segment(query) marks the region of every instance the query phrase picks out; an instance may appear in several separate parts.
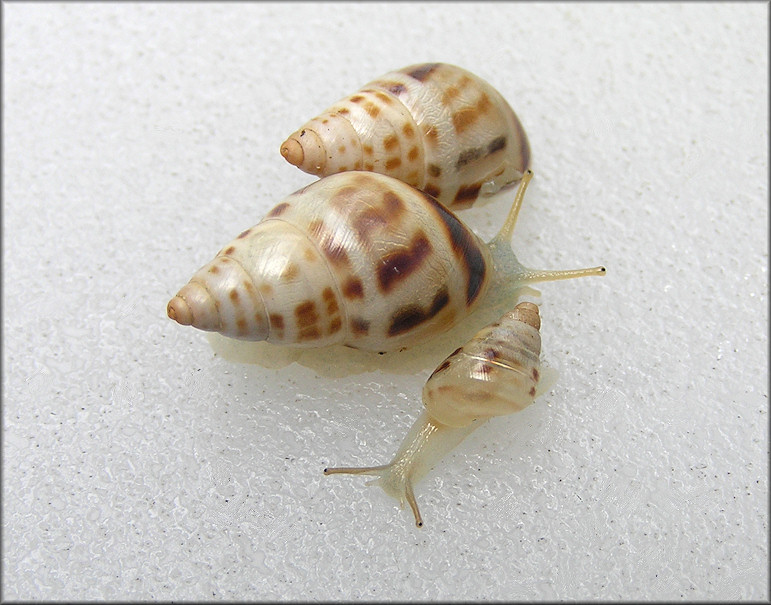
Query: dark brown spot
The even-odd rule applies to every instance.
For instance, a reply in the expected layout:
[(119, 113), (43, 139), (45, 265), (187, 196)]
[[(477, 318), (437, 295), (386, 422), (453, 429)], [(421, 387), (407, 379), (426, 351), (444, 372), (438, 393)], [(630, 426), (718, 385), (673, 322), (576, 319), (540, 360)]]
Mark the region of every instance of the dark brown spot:
[(534, 397), (536, 393), (536, 391), (535, 387), (531, 387), (530, 392), (529, 390), (529, 395), (532, 397)]
[(481, 374), (482, 376), (487, 377), (489, 376), (493, 369), (491, 365), (487, 363), (478, 363), (475, 368), (477, 375)]
[(456, 112), (452, 117), (452, 121), (456, 132), (461, 133), (469, 126), (475, 122), (478, 117), (476, 109), (470, 107), (466, 107)]
[(450, 359), (446, 359), (432, 372), (431, 377), (447, 369), (451, 365), (451, 361)]
[(470, 185), (460, 187), (453, 201), (454, 204), (462, 204), (471, 202), (477, 198), (481, 187), (481, 183), (475, 183)]
[(347, 280), (343, 286), (342, 291), (344, 297), (348, 299), (356, 299), (363, 298), (363, 286), (361, 280), (355, 277), (352, 277)]
[(433, 177), (439, 177), (441, 174), (441, 167), (435, 164), (431, 163), (427, 167), (428, 174)]
[(489, 348), (484, 351), (483, 351), (481, 355), (486, 359), (492, 361), (498, 359), (500, 356), (498, 352), (495, 349)]
[(238, 330), (239, 335), (245, 335), (247, 332), (247, 328), (248, 328), (246, 320), (242, 318), (239, 318), (236, 323)]
[(405, 86), (401, 83), (395, 82), (383, 82), (382, 84), (388, 91), (397, 96), (405, 90)]
[(449, 298), (446, 285), (435, 296), (429, 309), (425, 311), (417, 305), (407, 305), (398, 310), (392, 317), (388, 332), (388, 336), (394, 336), (408, 331), (420, 324), (431, 319), (445, 307), (449, 301)]
[(313, 326), (311, 327), (304, 328), (299, 331), (298, 338), (299, 341), (315, 340), (320, 338), (321, 334), (317, 326)]
[(366, 320), (359, 318), (353, 318), (351, 321), (351, 330), (353, 334), (362, 335), (366, 335), (369, 330), (370, 322)]
[(238, 305), (240, 301), (239, 300), (239, 294), (237, 290), (234, 289), (230, 291), (229, 296), (230, 300), (236, 305)]
[(406, 74), (422, 82), (426, 80), (430, 75), (434, 71), (441, 65), (438, 63), (428, 63), (419, 66), (415, 69)]
[(351, 96), (349, 100), (354, 103), (359, 103), (364, 100), (364, 97), (360, 95), (353, 95), (355, 96)]
[(374, 91), (375, 96), (385, 104), (388, 105), (392, 104), (394, 102), (392, 98), (388, 95), (380, 91), (376, 91), (375, 93)]
[(375, 103), (369, 102), (364, 105), (365, 109), (370, 116), (374, 118), (380, 113), (380, 108)]
[(235, 252), (236, 248), (235, 246), (230, 246), (224, 250), (223, 254), (226, 255), (231, 255)]
[(398, 137), (394, 135), (389, 135), (383, 139), (383, 146), (385, 150), (389, 151), (398, 145)]
[(213, 274), (218, 274), (219, 272), (219, 267), (216, 265), (212, 265), (214, 266), (210, 267), (209, 272)]
[(290, 281), (295, 279), (299, 274), (299, 269), (297, 265), (293, 263), (288, 263), (283, 270), (280, 276), (280, 279)]
[(507, 139), (503, 134), (490, 142), (487, 147), (487, 153), (490, 154), (494, 153), (505, 148), (507, 143)]
[(304, 328), (315, 325), (319, 319), (318, 313), (316, 311), (316, 304), (312, 301), (307, 301), (297, 306), (295, 310), (295, 316), (297, 324), (300, 328)]
[(242, 282), (242, 287), (253, 297), (256, 293), (255, 289), (251, 281), (246, 281), (246, 280)]
[(479, 158), (483, 155), (483, 149), (480, 147), (463, 150), (458, 157), (455, 167), (456, 170), (460, 170), (464, 166), (469, 163)]
[(366, 163), (365, 166), (365, 170), (370, 172), (373, 171), (374, 167), (375, 166), (371, 163)]
[(442, 101), (445, 105), (449, 105), (453, 99), (457, 97), (459, 93), (459, 89), (455, 86), (451, 86), (444, 92), (442, 97)]
[(491, 102), (489, 97), (483, 93), (477, 102), (476, 109), (479, 114), (483, 114), (489, 110), (491, 106)]
[(349, 114), (349, 110), (346, 108), (341, 108), (336, 112), (341, 115), (345, 115)]
[(342, 154), (345, 153), (346, 149), (347, 148), (343, 145), (340, 145), (338, 148), (338, 152)]
[(425, 321), (426, 317), (422, 309), (416, 305), (403, 307), (392, 316), (388, 332), (388, 336), (394, 336), (405, 332)]
[(381, 258), (377, 271), (378, 280), (381, 291), (388, 292), (396, 285), (418, 269), (426, 258), (432, 252), (432, 247), (425, 234), (421, 231), (415, 237), (406, 250), (388, 254)]
[(393, 157), (395, 158), (391, 158), (386, 161), (385, 166), (386, 170), (391, 170), (401, 165), (401, 159), (398, 157)]
[(330, 322), (328, 330), (330, 334), (333, 334), (338, 332), (341, 328), (341, 319), (338, 317), (336, 317)]
[(443, 285), (437, 292), (433, 300), (428, 312), (429, 317), (432, 317), (440, 312), (449, 302), (449, 296), (448, 289), (447, 285)]
[(282, 330), (284, 329), (284, 319), (282, 315), (278, 314), (269, 314), (269, 321), (271, 328), (274, 328)]
[(331, 316), (335, 314), (339, 309), (336, 298), (331, 288), (328, 287), (323, 290), (322, 296), (327, 305), (327, 314)]
[(323, 119), (321, 123), (324, 124), (326, 124), (330, 121), (327, 119)]
[(410, 161), (414, 161), (418, 158), (419, 152), (418, 148), (414, 145), (410, 150), (407, 157)]
[(373, 153), (373, 147), (370, 145), (366, 144), (362, 146), (362, 148), (363, 152), (368, 155), (372, 155)]
[(247, 237), (251, 232), (251, 228), (242, 232), (237, 238), (237, 239), (241, 239)]
[(472, 233), (461, 223), (458, 218), (428, 194), (423, 196), (426, 201), (433, 208), (445, 229), (455, 254), (462, 259), (467, 279), (466, 301), (468, 307), (475, 301), (480, 292), (485, 280), (486, 272), (486, 266), (484, 257)]
[(412, 126), (408, 123), (403, 126), (402, 130), (404, 134), (407, 137), (411, 137), (415, 135), (414, 130)]
[(276, 217), (281, 215), (290, 205), (290, 204), (286, 202), (282, 202), (273, 208), (266, 216), (266, 218), (271, 217)]
[(539, 372), (537, 368), (533, 368), (532, 374), (533, 378), (536, 382), (539, 380)]
[(391, 191), (386, 191), (383, 196), (384, 207), (389, 218), (396, 219), (404, 212), (405, 208), (403, 201), (396, 194)]
[(427, 183), (424, 187), (424, 192), (435, 198), (438, 198), (441, 192), (440, 188), (435, 185), (436, 184), (431, 183)]

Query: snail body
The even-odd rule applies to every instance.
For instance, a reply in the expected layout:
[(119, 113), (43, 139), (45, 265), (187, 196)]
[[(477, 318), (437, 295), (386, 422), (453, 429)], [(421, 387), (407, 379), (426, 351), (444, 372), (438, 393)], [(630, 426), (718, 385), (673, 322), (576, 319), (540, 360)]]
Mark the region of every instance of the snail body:
[(428, 193), (452, 209), (468, 207), (481, 195), (488, 195), (519, 179), (530, 165), (530, 148), (526, 134), (517, 116), (500, 93), (479, 77), (459, 67), (443, 63), (426, 63), (411, 66), (383, 75), (362, 87), (359, 91), (340, 100), (292, 134), (281, 146), (281, 153), (290, 163), (311, 174), (325, 176), (350, 170), (372, 171), (392, 176)]
[(167, 305), (167, 314), (179, 323), (245, 340), (259, 340), (301, 347), (319, 347), (336, 344), (378, 352), (393, 351), (412, 346), (445, 331), (473, 312), (492, 289), (498, 297), (510, 297), (522, 284), (604, 274), (604, 267), (563, 271), (535, 271), (521, 266), (511, 250), (510, 238), (531, 172), (523, 178), (508, 218), (496, 238), (486, 245), (455, 216), (429, 195), (389, 176), (366, 172), (346, 172), (321, 179), (292, 194), (272, 209), (260, 223), (245, 231), (219, 252), (215, 259), (200, 269)]
[(324, 469), (325, 474), (363, 474), (379, 476), (371, 483), (378, 485), (402, 504), (406, 500), (412, 509), (417, 526), (422, 526), (422, 520), (412, 488), (435, 464), (474, 430), (492, 417), (515, 413), (530, 405), (544, 389), (540, 374), (540, 319), (538, 307), (532, 303), (523, 302), (477, 333), (471, 340), (447, 357), (435, 370), (424, 385), (422, 396), (425, 409), (414, 423), (391, 462), (382, 466), (354, 468), (346, 467)]

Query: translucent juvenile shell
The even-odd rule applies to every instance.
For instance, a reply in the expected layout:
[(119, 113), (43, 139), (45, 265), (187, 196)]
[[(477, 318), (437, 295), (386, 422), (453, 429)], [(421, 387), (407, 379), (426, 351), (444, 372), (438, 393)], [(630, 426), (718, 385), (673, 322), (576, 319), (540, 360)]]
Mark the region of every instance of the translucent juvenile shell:
[(408, 502), (419, 527), (423, 524), (413, 489), (415, 484), (442, 458), (472, 432), (490, 418), (517, 412), (530, 405), (544, 389), (540, 382), (540, 320), (538, 306), (524, 301), (475, 335), (472, 339), (445, 359), (427, 380), (423, 390), (424, 411), (413, 424), (390, 464), (367, 467), (342, 467), (325, 469), (324, 474), (364, 474), (378, 477), (368, 484), (378, 485), (401, 503)]
[(468, 207), (481, 195), (487, 195), (520, 178), (530, 164), (530, 149), (526, 134), (518, 118), (501, 94), (481, 78), (457, 66), (441, 63), (427, 63), (407, 67), (384, 75), (336, 103), (292, 134), (281, 146), (281, 153), (288, 161), (308, 173), (323, 176), (350, 170), (367, 170), (389, 175), (427, 192), (452, 209)]
[(541, 345), (539, 308), (532, 303), (524, 302), (495, 322), (482, 329), (468, 342), (448, 357), (430, 376), (423, 389), (423, 402), (429, 414), (434, 420), (451, 427), (463, 427), (480, 418), (510, 414), (522, 410), (533, 401), (538, 383)]

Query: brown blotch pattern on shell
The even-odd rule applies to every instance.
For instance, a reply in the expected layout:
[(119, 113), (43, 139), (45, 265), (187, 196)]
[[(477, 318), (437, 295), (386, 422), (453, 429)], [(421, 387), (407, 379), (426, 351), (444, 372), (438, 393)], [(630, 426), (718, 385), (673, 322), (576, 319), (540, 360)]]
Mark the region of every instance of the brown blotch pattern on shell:
[(273, 208), (266, 216), (266, 218), (275, 217), (279, 216), (285, 212), (289, 208), (290, 204), (287, 202), (282, 202)]
[(433, 71), (434, 71), (441, 65), (438, 63), (430, 63), (421, 65), (417, 68), (406, 74), (422, 82), (426, 81)]
[(244, 231), (237, 236), (237, 239), (241, 239), (246, 237), (251, 233), (252, 229), (251, 228)]
[(370, 322), (361, 318), (352, 318), (350, 324), (351, 328), (351, 332), (355, 335), (365, 335), (369, 333)]
[(454, 199), (454, 204), (460, 204), (467, 203), (474, 200), (478, 197), (482, 183), (473, 183), (471, 185), (460, 187), (457, 192)]
[(428, 310), (423, 309), (417, 305), (407, 305), (399, 309), (392, 315), (390, 325), (388, 331), (388, 336), (396, 336), (410, 330), (418, 325), (431, 319), (441, 311), (449, 302), (449, 298), (446, 285), (435, 296)]
[(454, 252), (462, 260), (467, 280), (466, 302), (469, 307), (476, 299), (480, 292), (485, 279), (487, 269), (484, 256), (470, 233), (460, 222), (456, 217), (430, 195), (423, 195), (440, 220), (440, 224), (444, 226)]
[(363, 298), (364, 295), (363, 290), (363, 285), (360, 279), (355, 277), (351, 277), (343, 284), (342, 291), (344, 297), (351, 300), (356, 299)]
[(400, 282), (417, 270), (432, 251), (432, 247), (424, 232), (419, 231), (406, 250), (390, 253), (380, 259), (377, 266), (377, 273), (378, 281), (381, 291), (387, 293)]
[(389, 151), (398, 145), (398, 137), (394, 135), (387, 135), (383, 140), (383, 146), (385, 150)]
[(432, 163), (427, 166), (427, 171), (429, 175), (436, 178), (440, 176), (442, 172), (441, 167), (435, 164)]
[(316, 310), (315, 302), (311, 301), (306, 301), (295, 308), (295, 317), (298, 327), (303, 328), (315, 325), (319, 321), (319, 316)]
[(269, 321), (271, 329), (275, 328), (279, 330), (284, 330), (284, 317), (280, 314), (269, 314)]

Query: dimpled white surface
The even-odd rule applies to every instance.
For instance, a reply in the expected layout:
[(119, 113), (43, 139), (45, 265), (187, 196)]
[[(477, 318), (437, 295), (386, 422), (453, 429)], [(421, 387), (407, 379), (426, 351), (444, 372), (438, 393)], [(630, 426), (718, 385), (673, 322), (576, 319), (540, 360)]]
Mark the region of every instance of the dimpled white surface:
[[(253, 600), (260, 599), (768, 599), (768, 297), (768, 6), (764, 4), (140, 4), (10, 4), (3, 8), (3, 597), (7, 599)], [(217, 250), (289, 193), (314, 180), (280, 158), (279, 143), (305, 120), (383, 72), (425, 60), (456, 63), (487, 79), (510, 101), (529, 134), (536, 172), (514, 237), (519, 258), (530, 266), (551, 268), (606, 264), (608, 276), (542, 285), (543, 359), (561, 375), (554, 387), (524, 412), (484, 424), (416, 488), (425, 527), (361, 477), (322, 476), (324, 466), (387, 462), (419, 411), (420, 390), (431, 368), (409, 373), (365, 371), (334, 377), (297, 362), (278, 369), (235, 363), (215, 354), (204, 334), (166, 319), (165, 303)], [(461, 216), (486, 239), (496, 233), (513, 193), (507, 192)]]

